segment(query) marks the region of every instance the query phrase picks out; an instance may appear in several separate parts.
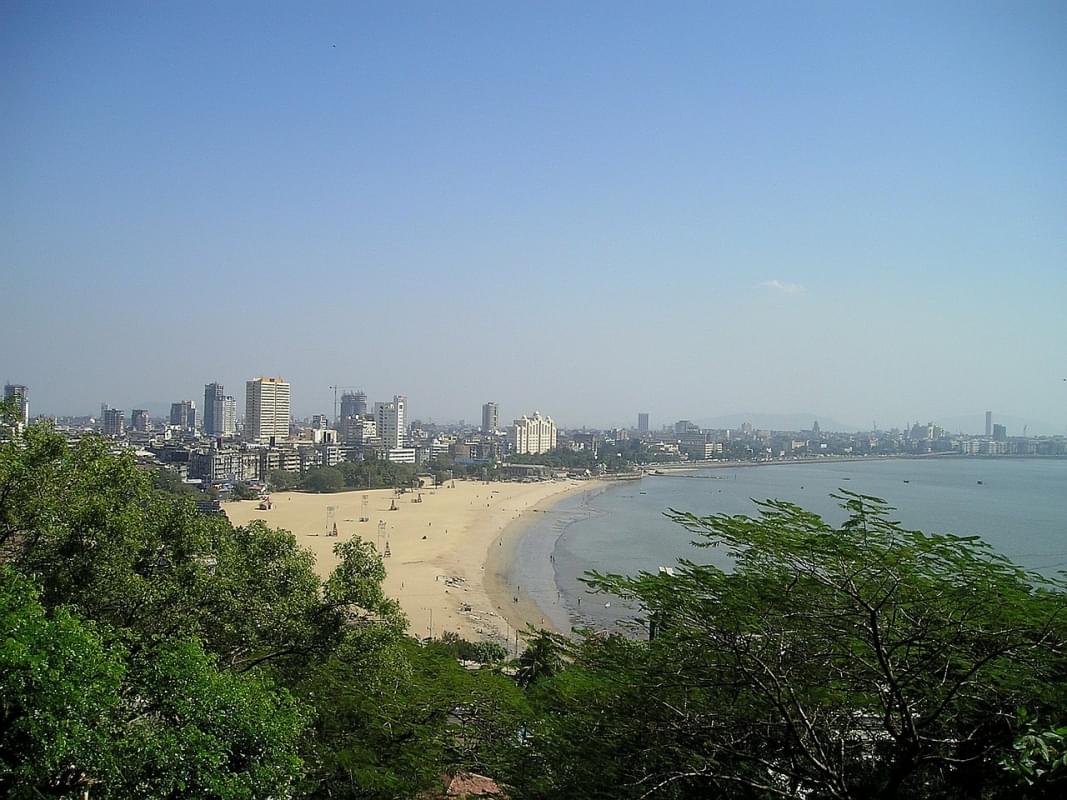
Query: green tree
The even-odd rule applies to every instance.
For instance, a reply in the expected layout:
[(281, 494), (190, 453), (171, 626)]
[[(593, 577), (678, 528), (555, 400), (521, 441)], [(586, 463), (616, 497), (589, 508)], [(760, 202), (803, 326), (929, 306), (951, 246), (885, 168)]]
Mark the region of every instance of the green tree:
[(441, 774), (459, 768), (491, 773), (499, 772), (512, 756), (516, 734), (528, 713), (523, 696), (509, 679), (487, 668), (473, 673), (460, 667), (445, 644), (423, 644), (382, 627), (356, 629), (331, 658), (314, 671), (303, 687), (304, 696), (313, 701), (317, 711), (307, 759), (310, 768), (308, 792), (312, 797), (377, 798), (412, 797), (437, 785)]
[(221, 672), (196, 641), (173, 640), (128, 654), (124, 647), (106, 640), (95, 627), (58, 608), (50, 615), (39, 601), (39, 589), (5, 565), (0, 572), (0, 672), (0, 789), (7, 797), (211, 797), (220, 798), (287, 797), (302, 773), (296, 745), (305, 726), (292, 700), (262, 677)]
[(300, 477), (297, 473), (279, 469), (269, 471), (269, 483), (272, 488), (277, 491), (283, 491), (298, 487), (300, 482)]
[(566, 651), (565, 639), (542, 630), (528, 640), (526, 648), (516, 661), (516, 679), (520, 686), (527, 687), (539, 680), (552, 677), (563, 668), (563, 656)]
[(298, 751), (304, 728), (303, 716), (289, 695), (260, 674), (239, 674), (217, 670), (213, 658), (194, 641), (174, 641), (134, 658), (124, 692), (126, 704), (118, 753), (118, 774), (104, 796), (170, 798), (211, 797), (223, 800), (250, 800), (262, 797), (292, 797), (303, 770)]
[[(837, 528), (793, 505), (775, 501), (760, 503), (760, 517), (669, 515), (706, 545), (724, 547), (734, 560), (732, 570), (684, 561), (674, 575), (593, 575), (591, 585), (639, 603), (658, 626), (651, 643), (589, 637), (575, 650), (574, 665), (537, 686), (533, 696), (541, 713), (531, 729), (529, 762), (540, 767), (523, 796), (802, 797), (816, 798), (1025, 796), (1025, 788), (1000, 765), (1016, 739), (1015, 709), (1026, 704), (1044, 718), (1062, 719), (1065, 706), (1065, 584), (1021, 571), (975, 539), (908, 531), (891, 521), (888, 508), (877, 499), (846, 493), (840, 497), (849, 519)], [(598, 773), (589, 768), (595, 753), (608, 768)]]
[(119, 702), (124, 667), (117, 653), (105, 646), (92, 629), (61, 608), (49, 618), (38, 599), (39, 593), (33, 583), (7, 566), (0, 566), (0, 765), (0, 793), (7, 797), (41, 797), (74, 795), (111, 776), (114, 772), (112, 715)]
[(234, 500), (252, 500), (257, 498), (258, 494), (249, 484), (241, 482), (234, 485), (230, 497)]
[(308, 491), (321, 493), (336, 492), (344, 488), (344, 477), (339, 469), (332, 467), (315, 467), (308, 470), (301, 483), (301, 487)]

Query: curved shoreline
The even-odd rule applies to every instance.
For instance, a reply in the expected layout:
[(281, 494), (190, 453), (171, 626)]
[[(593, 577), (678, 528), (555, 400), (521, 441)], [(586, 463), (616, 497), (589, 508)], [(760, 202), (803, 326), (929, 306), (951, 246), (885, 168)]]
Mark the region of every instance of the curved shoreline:
[(512, 585), (511, 576), (520, 545), (537, 520), (535, 513), (547, 513), (562, 500), (575, 494), (603, 489), (611, 482), (603, 480), (589, 480), (577, 485), (567, 487), (545, 498), (510, 522), (490, 544), (486, 553), (483, 583), (485, 591), (496, 613), (501, 616), (509, 627), (510, 644), (514, 647), (516, 632), (521, 640), (528, 628), (545, 629), (555, 633), (567, 633), (554, 624), (550, 613), (536, 602), (526, 587)]

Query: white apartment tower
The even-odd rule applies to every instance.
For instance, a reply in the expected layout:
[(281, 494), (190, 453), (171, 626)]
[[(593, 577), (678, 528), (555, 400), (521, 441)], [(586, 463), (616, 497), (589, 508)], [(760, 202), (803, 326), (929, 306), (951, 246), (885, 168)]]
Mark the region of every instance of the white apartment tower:
[(246, 406), (244, 432), (245, 438), (251, 442), (269, 443), (273, 437), (277, 443), (289, 437), (290, 409), (290, 384), (279, 377), (261, 377), (246, 382)]
[(532, 418), (525, 416), (515, 420), (510, 432), (512, 451), (517, 454), (538, 454), (546, 452), (555, 448), (557, 443), (557, 427), (550, 417), (542, 416), (539, 412), (535, 412)]
[(403, 447), (405, 435), (406, 415), (406, 396), (396, 395), (392, 402), (376, 402), (374, 408), (377, 427), (377, 435), (383, 440), (383, 445), (387, 450)]

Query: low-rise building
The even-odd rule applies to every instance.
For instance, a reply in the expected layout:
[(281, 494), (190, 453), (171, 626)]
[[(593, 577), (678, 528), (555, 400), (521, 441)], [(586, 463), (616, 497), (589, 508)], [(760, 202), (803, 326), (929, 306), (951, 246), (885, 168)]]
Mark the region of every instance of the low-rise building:
[(385, 453), (386, 460), (392, 463), (417, 464), (416, 452), (416, 448), (389, 448)]

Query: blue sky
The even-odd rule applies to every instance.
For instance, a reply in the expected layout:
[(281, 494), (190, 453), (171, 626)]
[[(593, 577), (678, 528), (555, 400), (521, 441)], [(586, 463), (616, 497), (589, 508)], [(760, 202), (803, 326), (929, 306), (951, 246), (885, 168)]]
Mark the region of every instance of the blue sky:
[(742, 412), (812, 412), (855, 424), (927, 420), (990, 409), (1067, 429), (1067, 106), (1067, 6), (1061, 3), (744, 3), (729, 4), (525, 3), (9, 3), (0, 8), (0, 315), (0, 378), (30, 384), (35, 412), (89, 413), (103, 401), (123, 408), (202, 395), (203, 383), (220, 379), (241, 399), (246, 378), (277, 373), (292, 381), (296, 413), (330, 411), (332, 383), (363, 386), (374, 399), (405, 392), (416, 417), (475, 419), (482, 401), (495, 398), (505, 419), (539, 408), (568, 425), (630, 423), (639, 409), (661, 422)]

